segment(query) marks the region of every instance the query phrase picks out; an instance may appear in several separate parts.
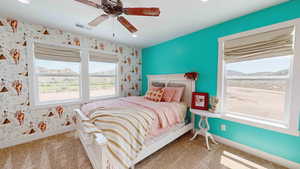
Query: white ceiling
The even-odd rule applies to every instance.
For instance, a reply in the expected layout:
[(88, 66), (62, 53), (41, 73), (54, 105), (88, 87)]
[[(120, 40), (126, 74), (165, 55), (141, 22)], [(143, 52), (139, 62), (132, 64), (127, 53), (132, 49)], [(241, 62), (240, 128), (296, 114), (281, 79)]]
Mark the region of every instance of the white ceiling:
[[(132, 37), (130, 33), (118, 23), (115, 21), (114, 28), (117, 36), (116, 41), (126, 44), (138, 47), (147, 47), (205, 28), (255, 11), (281, 3), (288, 0), (209, 0), (205, 3), (200, 0), (123, 0), (124, 7), (159, 7), (161, 11), (160, 17), (126, 16), (129, 21), (139, 29), (137, 38)], [(19, 3), (18, 0), (0, 0), (0, 15), (12, 17), (33, 23), (40, 24), (73, 32), (97, 37), (108, 40), (112, 40), (112, 32), (113, 24), (112, 19), (108, 20), (91, 30), (82, 29), (75, 27), (76, 23), (87, 25), (87, 23), (103, 12), (99, 10), (79, 3), (72, 0), (31, 0), (31, 4), (27, 5)]]

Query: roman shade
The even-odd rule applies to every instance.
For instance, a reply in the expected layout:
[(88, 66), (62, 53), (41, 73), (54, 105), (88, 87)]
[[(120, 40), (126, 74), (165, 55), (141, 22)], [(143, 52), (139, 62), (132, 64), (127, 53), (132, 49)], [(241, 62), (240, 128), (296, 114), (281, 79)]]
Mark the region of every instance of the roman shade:
[(80, 62), (80, 50), (75, 48), (70, 48), (52, 45), (37, 43), (35, 43), (34, 46), (35, 58), (40, 59), (46, 60), (61, 61), (76, 62)]
[(295, 30), (294, 26), (290, 26), (292, 27), (288, 27), (251, 35), (239, 38), (224, 41), (224, 60), (227, 62), (236, 62), (256, 59), (288, 55), (292, 55), (294, 51), (294, 30)]
[(99, 52), (91, 52), (89, 53), (90, 57), (90, 61), (102, 62), (117, 63), (119, 60), (117, 55), (109, 54), (107, 54)]

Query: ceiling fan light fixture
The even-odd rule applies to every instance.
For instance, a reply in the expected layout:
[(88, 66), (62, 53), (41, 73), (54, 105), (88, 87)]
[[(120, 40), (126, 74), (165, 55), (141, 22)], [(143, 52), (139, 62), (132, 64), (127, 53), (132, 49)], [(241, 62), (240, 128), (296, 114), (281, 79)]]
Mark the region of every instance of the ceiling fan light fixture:
[(207, 2), (209, 0), (200, 0), (203, 2)]
[(26, 4), (30, 4), (30, 0), (17, 0), (21, 3)]
[(139, 37), (135, 34), (132, 34), (132, 37), (137, 38), (135, 37)]

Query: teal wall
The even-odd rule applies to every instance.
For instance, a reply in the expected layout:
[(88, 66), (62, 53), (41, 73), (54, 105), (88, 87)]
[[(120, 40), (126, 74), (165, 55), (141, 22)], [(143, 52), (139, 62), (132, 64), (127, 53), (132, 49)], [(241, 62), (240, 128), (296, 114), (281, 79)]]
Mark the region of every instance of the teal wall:
[[(241, 32), (276, 23), (293, 19), (300, 17), (300, 0), (293, 0), (288, 2), (247, 15), (236, 19), (201, 30), (190, 34), (158, 45), (143, 49), (142, 53), (143, 57), (142, 73), (143, 75), (143, 94), (147, 89), (147, 82), (146, 75), (151, 74), (183, 73), (191, 71), (199, 72), (200, 78), (197, 82), (196, 87), (198, 92), (207, 92), (211, 95), (216, 95), (217, 81), (217, 69), (218, 43), (217, 39), (224, 36)], [(242, 144), (261, 150), (268, 153), (282, 157), (295, 162), (300, 163), (300, 137), (292, 136), (254, 127), (220, 119), (210, 119), (212, 133)], [(220, 131), (220, 124), (226, 124), (227, 128), (226, 132)]]

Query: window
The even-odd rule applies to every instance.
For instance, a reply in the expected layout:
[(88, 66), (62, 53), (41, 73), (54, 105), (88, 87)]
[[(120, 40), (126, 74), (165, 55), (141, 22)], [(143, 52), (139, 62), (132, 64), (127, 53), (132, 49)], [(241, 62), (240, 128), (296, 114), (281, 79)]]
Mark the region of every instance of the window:
[(298, 129), (300, 108), (298, 106), (300, 102), (299, 91), (298, 87), (300, 80), (299, 76), (300, 72), (298, 55), (300, 51), (296, 46), (300, 44), (295, 40), (295, 34), (299, 34), (298, 25), (292, 22), (288, 24), (280, 24), (258, 29), (229, 36), (219, 39), (219, 60), (218, 83), (218, 96), (220, 99), (219, 111), (223, 114), (224, 119), (235, 121), (251, 125), (294, 135), (299, 135)]
[(80, 63), (78, 62), (51, 61), (48, 60), (36, 59), (36, 75), (38, 86), (38, 98), (39, 102), (47, 102), (65, 100), (75, 100), (80, 98)]
[(36, 83), (35, 87), (35, 100), (36, 104), (40, 104), (64, 101), (69, 100), (79, 100), (81, 91), (80, 82), (80, 65), (81, 67), (80, 50), (76, 49), (55, 46), (36, 43), (34, 49), (35, 54), (34, 67), (34, 75), (35, 75), (33, 83)]
[(90, 52), (89, 55), (89, 94), (90, 98), (99, 98), (103, 97), (116, 96), (117, 94), (117, 81), (118, 61), (118, 57), (97, 52)]
[(118, 96), (118, 56), (111, 54), (105, 54), (98, 52), (90, 52), (86, 50), (81, 50), (76, 47), (71, 47), (62, 45), (58, 46), (48, 44), (31, 42), (28, 52), (32, 51), (32, 62), (30, 75), (31, 83), (29, 83), (31, 89), (30, 94), (31, 102), (33, 106), (44, 107), (54, 104), (71, 103), (71, 104), (83, 102), (86, 102), (92, 99), (97, 99), (109, 97), (114, 97)]
[(89, 90), (90, 96), (91, 98), (108, 96), (112, 96), (116, 95), (117, 91), (116, 92), (117, 68), (117, 63), (110, 63), (104, 62), (90, 61), (89, 64)]
[(285, 121), (286, 104), (286, 95), (288, 91), (289, 73), (291, 56), (283, 56), (279, 57), (276, 57), (231, 63), (226, 64), (225, 68), (226, 76), (226, 80), (224, 111), (229, 113), (246, 116), (259, 119), (275, 121)]

